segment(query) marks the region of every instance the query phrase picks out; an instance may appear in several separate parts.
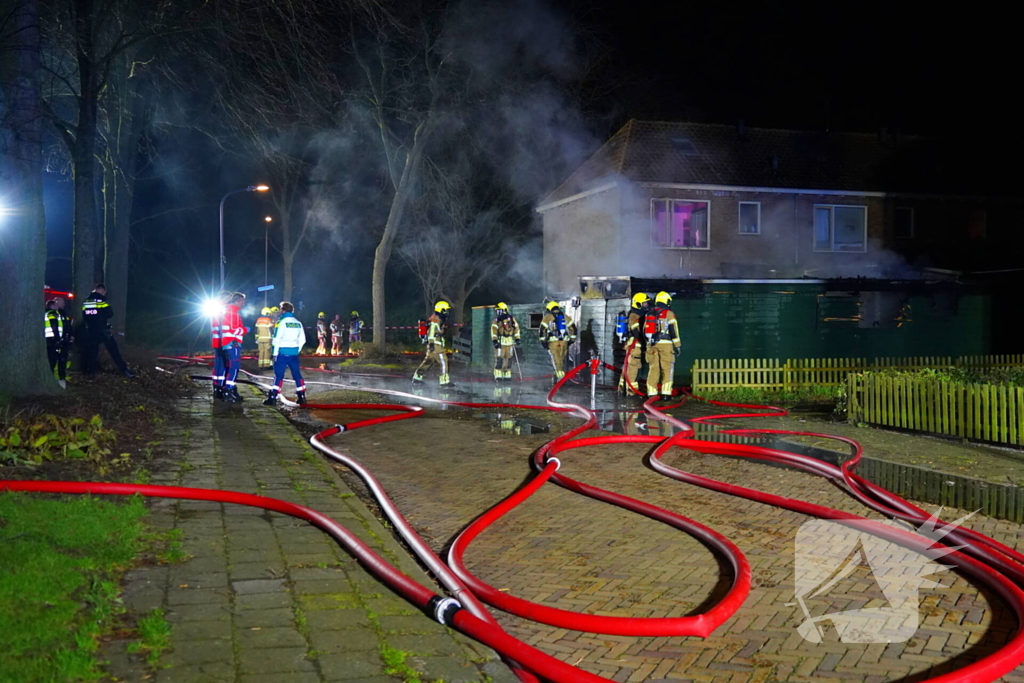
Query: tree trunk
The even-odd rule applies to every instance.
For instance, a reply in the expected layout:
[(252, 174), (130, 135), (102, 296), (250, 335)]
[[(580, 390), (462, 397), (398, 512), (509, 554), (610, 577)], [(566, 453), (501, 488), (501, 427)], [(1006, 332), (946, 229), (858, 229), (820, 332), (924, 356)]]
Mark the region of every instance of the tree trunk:
[(36, 0), (23, 0), (10, 10), (7, 29), (17, 40), (19, 49), (10, 49), (0, 52), (0, 86), (3, 90), (0, 111), (0, 182), (3, 186), (7, 213), (0, 228), (0, 286), (6, 294), (6, 322), (0, 328), (0, 374), (3, 378), (1, 393), (12, 396), (55, 392), (59, 389), (47, 364), (43, 328), (42, 290), (44, 285), (46, 247), (44, 211), (42, 191), (42, 125), (41, 98), (38, 77), (40, 63), (39, 11)]
[(385, 280), (387, 265), (392, 254), (394, 241), (411, 198), (413, 188), (418, 178), (425, 143), (428, 136), (428, 124), (422, 124), (414, 138), (413, 146), (407, 157), (400, 181), (397, 186), (383, 234), (375, 252), (372, 278), (373, 326), (373, 345), (380, 354), (386, 350)]
[(96, 249), (97, 231), (95, 161), (97, 132), (98, 96), (97, 85), (98, 75), (91, 60), (95, 57), (93, 39), (93, 0), (76, 0), (75, 34), (76, 42), (76, 58), (79, 76), (78, 114), (75, 141), (71, 152), (74, 180), (74, 190), (73, 287), (75, 308), (91, 291), (96, 282)]
[(463, 323), (465, 319), (465, 309), (466, 301), (470, 293), (465, 286), (465, 279), (458, 285), (453, 292), (452, 309), (452, 322), (459, 324)]
[(283, 301), (291, 301), (293, 290), (293, 277), (294, 251), (286, 247), (282, 252), (283, 270)]
[(130, 54), (119, 57), (113, 85), (114, 89), (113, 98), (106, 102), (107, 114), (108, 143), (115, 146), (104, 156), (107, 160), (104, 177), (105, 219), (105, 245), (104, 274), (109, 293), (108, 298), (115, 315), (115, 326), (121, 333), (126, 332), (129, 246), (131, 218), (139, 144), (145, 121), (141, 98), (136, 96), (137, 79), (129, 79), (127, 66)]

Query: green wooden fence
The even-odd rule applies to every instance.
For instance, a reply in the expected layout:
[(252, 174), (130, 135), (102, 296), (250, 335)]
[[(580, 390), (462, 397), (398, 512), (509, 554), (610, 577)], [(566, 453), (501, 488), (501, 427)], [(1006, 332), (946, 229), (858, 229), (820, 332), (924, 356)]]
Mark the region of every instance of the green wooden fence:
[(791, 390), (815, 386), (840, 386), (845, 383), (847, 374), (887, 368), (896, 368), (908, 370), (931, 368), (937, 369), (959, 367), (979, 368), (1024, 366), (1024, 354), (948, 357), (881, 357), (872, 359), (860, 358), (813, 358), (780, 360), (772, 358), (736, 359), (696, 359), (692, 369), (692, 385), (695, 392), (743, 387), (771, 390)]
[(998, 443), (1024, 445), (1024, 388), (1005, 385), (961, 383), (934, 379), (888, 376), (866, 372), (849, 374), (847, 380), (849, 421), (914, 430)]

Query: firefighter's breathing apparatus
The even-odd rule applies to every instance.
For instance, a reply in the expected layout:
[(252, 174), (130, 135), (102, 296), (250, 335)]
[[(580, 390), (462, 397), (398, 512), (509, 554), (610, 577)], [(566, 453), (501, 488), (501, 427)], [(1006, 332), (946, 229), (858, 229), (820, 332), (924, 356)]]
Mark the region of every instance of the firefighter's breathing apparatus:
[(617, 314), (616, 321), (615, 334), (620, 344), (624, 344), (629, 335), (628, 334), (628, 319), (626, 311), (621, 311)]

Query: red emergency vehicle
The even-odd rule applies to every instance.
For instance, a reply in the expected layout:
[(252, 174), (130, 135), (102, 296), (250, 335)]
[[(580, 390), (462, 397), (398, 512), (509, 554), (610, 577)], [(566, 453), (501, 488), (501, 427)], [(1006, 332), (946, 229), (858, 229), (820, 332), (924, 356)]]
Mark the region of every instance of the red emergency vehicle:
[(48, 285), (44, 285), (44, 304), (48, 301), (56, 297), (60, 297), (66, 300), (74, 299), (74, 293), (51, 289)]

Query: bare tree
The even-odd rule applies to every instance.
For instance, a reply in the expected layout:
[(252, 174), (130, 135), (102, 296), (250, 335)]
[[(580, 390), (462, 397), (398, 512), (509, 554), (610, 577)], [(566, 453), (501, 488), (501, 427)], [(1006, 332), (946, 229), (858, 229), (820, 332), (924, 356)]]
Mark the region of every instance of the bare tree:
[(400, 245), (399, 254), (419, 280), (428, 308), (438, 298), (448, 299), (452, 305), (454, 322), (461, 323), (464, 319), (466, 302), (470, 295), (508, 264), (512, 250), (523, 239), (521, 203), (502, 180), (487, 172), (484, 159), (467, 160), (465, 154), (459, 154), (455, 170), (445, 170), (430, 162), (423, 174), (423, 192), (416, 203), (414, 215), (415, 233)]
[(38, 76), (40, 61), (39, 8), (36, 0), (17, 0), (0, 13), (0, 179), (4, 185), (3, 204), (0, 208), (0, 285), (7, 296), (5, 325), (0, 326), (0, 374), (3, 378), (3, 393), (15, 396), (57, 391), (57, 384), (48, 368), (42, 330), (41, 299), (45, 270), (45, 226), (42, 187), (42, 117)]

